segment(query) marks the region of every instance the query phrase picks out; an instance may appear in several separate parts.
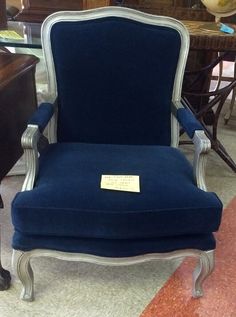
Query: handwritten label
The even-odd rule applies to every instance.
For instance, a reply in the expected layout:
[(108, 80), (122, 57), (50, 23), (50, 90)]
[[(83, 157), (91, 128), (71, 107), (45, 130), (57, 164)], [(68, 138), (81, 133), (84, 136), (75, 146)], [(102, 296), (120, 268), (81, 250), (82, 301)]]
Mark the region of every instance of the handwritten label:
[(120, 191), (136, 192), (140, 192), (140, 183), (139, 176), (137, 175), (102, 175), (101, 178), (101, 182), (100, 187), (103, 189), (115, 190)]
[(24, 39), (23, 37), (16, 32), (15, 31), (7, 30), (1, 30), (0, 32), (0, 36), (1, 38), (10, 39), (20, 40)]

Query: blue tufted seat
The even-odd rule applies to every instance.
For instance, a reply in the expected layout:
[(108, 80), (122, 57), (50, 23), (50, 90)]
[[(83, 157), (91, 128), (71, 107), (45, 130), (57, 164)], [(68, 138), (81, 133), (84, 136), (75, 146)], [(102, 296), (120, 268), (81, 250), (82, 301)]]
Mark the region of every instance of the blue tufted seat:
[[(70, 260), (79, 260), (112, 265), (136, 263), (151, 259), (184, 257), (188, 255), (199, 257), (200, 268), (196, 270), (193, 292), (196, 297), (202, 295), (202, 282), (213, 269), (215, 242), (213, 233), (218, 230), (221, 220), (222, 204), (216, 194), (207, 192), (204, 180), (204, 167), (205, 157), (210, 148), (210, 142), (204, 134), (202, 127), (189, 110), (183, 107), (180, 101), (183, 76), (189, 45), (189, 34), (180, 22), (170, 18), (153, 16), (125, 8), (104, 8), (85, 12), (62, 12), (51, 15), (44, 23), (42, 30), (42, 42), (49, 78), (49, 100), (41, 105), (29, 121), (28, 127), (22, 138), (22, 142), (27, 160), (28, 170), (22, 191), (17, 194), (12, 204), (14, 262), (23, 286), (22, 299), (33, 300), (33, 280), (30, 259), (35, 256), (48, 255)], [(139, 175), (141, 192), (114, 191), (100, 188), (101, 175)], [(193, 166), (178, 148), (179, 123), (197, 147)], [(48, 122), (50, 143), (38, 154), (37, 144)]]

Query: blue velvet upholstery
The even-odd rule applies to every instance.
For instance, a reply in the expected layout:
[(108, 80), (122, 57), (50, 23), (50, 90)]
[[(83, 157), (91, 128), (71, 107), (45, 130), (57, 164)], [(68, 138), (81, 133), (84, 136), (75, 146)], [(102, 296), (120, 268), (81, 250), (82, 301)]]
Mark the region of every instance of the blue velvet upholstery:
[[(117, 239), (134, 239), (176, 236), (188, 234), (206, 234), (217, 230), (220, 223), (222, 205), (215, 194), (205, 192), (197, 188), (193, 180), (192, 169), (188, 161), (178, 149), (162, 146), (138, 146), (67, 143), (51, 144), (40, 157), (40, 170), (37, 182), (33, 190), (24, 192), (17, 195), (13, 203), (12, 218), (15, 229), (19, 232), (29, 235), (36, 235), (88, 238)], [(140, 175), (141, 193), (134, 193), (104, 190), (100, 189), (101, 174), (123, 174)]]
[(190, 138), (193, 138), (194, 132), (197, 130), (203, 130), (203, 128), (201, 124), (195, 117), (191, 111), (186, 108), (181, 108), (177, 110), (177, 118), (179, 122), (186, 132)]
[(53, 105), (50, 103), (42, 103), (37, 109), (28, 122), (28, 124), (37, 125), (38, 125), (40, 133), (41, 132), (43, 132), (48, 123), (52, 116), (54, 112)]
[(152, 26), (130, 20), (118, 18), (106, 18), (102, 19), (80, 22), (59, 22), (52, 27), (51, 34), (52, 47), (55, 64), (59, 100), (58, 131), (58, 142), (78, 142), (120, 144), (151, 144), (170, 145), (170, 119), (173, 85), (180, 45), (180, 38), (179, 33), (170, 28)]
[(35, 235), (26, 235), (20, 232), (15, 231), (13, 239), (13, 248), (24, 251), (29, 251), (35, 249), (48, 249), (67, 252), (75, 252), (96, 255), (96, 256), (115, 257), (126, 257), (152, 253), (161, 253), (174, 251), (184, 249), (196, 249), (206, 251), (215, 249), (216, 243), (213, 234), (190, 235), (163, 237), (144, 239), (107, 239), (85, 238), (53, 236)]

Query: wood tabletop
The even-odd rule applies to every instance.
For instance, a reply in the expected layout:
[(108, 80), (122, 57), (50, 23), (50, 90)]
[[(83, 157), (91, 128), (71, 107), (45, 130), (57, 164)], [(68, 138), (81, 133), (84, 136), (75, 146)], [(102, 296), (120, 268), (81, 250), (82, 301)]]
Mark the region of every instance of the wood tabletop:
[(22, 75), (37, 64), (39, 60), (38, 58), (32, 55), (20, 54), (12, 54), (0, 53), (0, 90), (4, 88), (7, 84), (13, 80), (13, 79)]
[(190, 36), (190, 50), (201, 50), (224, 51), (235, 51), (236, 53), (236, 25), (230, 23), (230, 25), (235, 31), (233, 34), (227, 34), (217, 29), (214, 22), (200, 21), (190, 21), (184, 20), (183, 23), (187, 28), (189, 32)]

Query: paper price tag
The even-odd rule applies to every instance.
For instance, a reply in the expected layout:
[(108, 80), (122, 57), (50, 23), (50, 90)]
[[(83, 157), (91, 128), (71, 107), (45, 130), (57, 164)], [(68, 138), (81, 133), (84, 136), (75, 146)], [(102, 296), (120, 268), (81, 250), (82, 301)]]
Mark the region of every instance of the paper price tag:
[(101, 183), (100, 185), (101, 189), (115, 190), (119, 191), (138, 192), (140, 192), (140, 183), (139, 176), (137, 175), (102, 175), (101, 178)]

